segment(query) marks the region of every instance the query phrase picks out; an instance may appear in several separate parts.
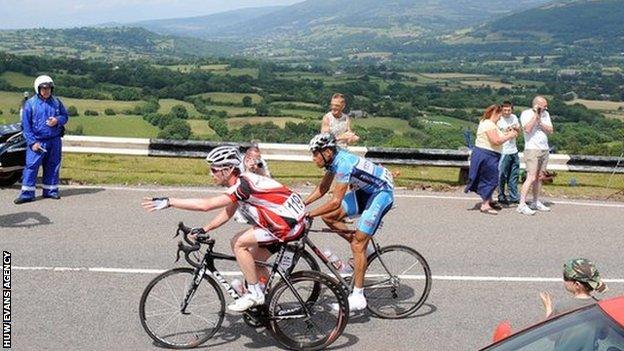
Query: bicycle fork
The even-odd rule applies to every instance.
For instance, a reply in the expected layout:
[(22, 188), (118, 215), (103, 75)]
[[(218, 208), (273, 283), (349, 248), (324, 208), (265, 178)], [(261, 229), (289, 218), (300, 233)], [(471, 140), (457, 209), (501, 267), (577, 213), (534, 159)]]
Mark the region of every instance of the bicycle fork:
[(201, 282), (206, 271), (206, 267), (202, 266), (201, 268), (195, 268), (195, 274), (194, 278), (190, 283), (186, 293), (181, 303), (180, 308), (181, 313), (185, 315), (189, 315), (190, 313), (186, 311), (186, 310), (192, 299), (198, 287)]

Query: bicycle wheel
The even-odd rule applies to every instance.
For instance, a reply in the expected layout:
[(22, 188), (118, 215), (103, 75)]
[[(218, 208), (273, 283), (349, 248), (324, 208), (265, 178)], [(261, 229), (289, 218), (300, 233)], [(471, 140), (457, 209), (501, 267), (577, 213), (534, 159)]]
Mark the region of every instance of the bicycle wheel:
[[(326, 348), (341, 335), (348, 322), (349, 310), (347, 296), (342, 288), (330, 277), (324, 273), (308, 271), (299, 271), (291, 274), (288, 280), (293, 286), (292, 290), (285, 281), (280, 281), (270, 292), (268, 296), (268, 309), (269, 331), (282, 345), (288, 348), (298, 350), (317, 350)], [(308, 296), (316, 286), (321, 286), (317, 299), (305, 301), (310, 314), (306, 315), (304, 308), (297, 298), (297, 294), (304, 299), (302, 295)]]
[(432, 281), (430, 268), (423, 256), (416, 251), (408, 247), (400, 245), (393, 245), (381, 248), (380, 252), (373, 254), (369, 260), (364, 283), (364, 292), (367, 299), (368, 309), (375, 315), (382, 318), (395, 319), (406, 317), (413, 313), (424, 304), (430, 292)]
[(141, 324), (150, 337), (158, 343), (168, 347), (178, 349), (196, 347), (211, 338), (217, 331), (223, 322), (225, 306), (225, 301), (222, 291), (211, 276), (204, 275), (203, 280), (193, 293), (184, 314), (181, 310), (181, 304), (192, 286), (194, 275), (194, 270), (190, 268), (176, 268), (162, 273), (150, 282), (142, 294), (139, 309)]

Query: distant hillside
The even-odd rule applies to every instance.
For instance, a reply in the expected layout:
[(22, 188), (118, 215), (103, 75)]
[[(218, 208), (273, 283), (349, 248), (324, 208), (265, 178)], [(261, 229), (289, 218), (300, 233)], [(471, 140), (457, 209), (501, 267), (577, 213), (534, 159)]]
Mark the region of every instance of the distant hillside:
[(248, 49), (243, 53), (262, 56), (289, 55), (293, 53), (312, 52), (322, 55), (332, 55), (347, 52), (362, 52), (380, 50), (389, 46), (398, 47), (403, 44), (468, 26), (472, 26), (496, 16), (503, 16), (519, 10), (544, 4), (551, 0), (454, 0), (308, 0), (303, 2), (284, 7), (247, 9), (199, 17), (143, 22), (136, 24), (161, 33), (173, 33), (241, 43)]
[(558, 45), (591, 45), (609, 46), (614, 50), (624, 51), (622, 45), (624, 41), (624, 0), (580, 0), (576, 1), (564, 1), (517, 13), (497, 20), (482, 26), (466, 34), (462, 39), (487, 42), (539, 41), (545, 44)]
[(86, 28), (56, 29), (35, 29), (0, 31), (0, 50), (16, 54), (47, 55), (82, 58), (100, 58), (108, 60), (115, 60), (168, 57), (182, 57), (192, 55), (223, 55), (231, 52), (230, 46), (220, 43), (208, 42), (197, 39), (171, 36), (163, 36), (141, 28), (122, 27), (108, 28)]
[(285, 6), (267, 6), (269, 7), (248, 8), (224, 12), (211, 15), (185, 18), (180, 18), (144, 21), (128, 24), (134, 27), (142, 27), (154, 32), (161, 34), (172, 34), (182, 36), (186, 36), (206, 38), (216, 34), (223, 34), (227, 28), (233, 28), (246, 22), (273, 12), (283, 9)]
[(495, 14), (507, 14), (519, 9), (528, 8), (546, 3), (548, 0), (406, 0), (308, 0), (293, 5), (247, 22), (244, 26), (239, 26), (235, 32), (250, 35), (260, 35), (291, 30), (301, 30), (305, 31), (328, 25), (338, 25), (351, 28), (363, 28), (390, 29), (394, 27), (417, 27), (436, 30), (449, 30), (483, 21)]

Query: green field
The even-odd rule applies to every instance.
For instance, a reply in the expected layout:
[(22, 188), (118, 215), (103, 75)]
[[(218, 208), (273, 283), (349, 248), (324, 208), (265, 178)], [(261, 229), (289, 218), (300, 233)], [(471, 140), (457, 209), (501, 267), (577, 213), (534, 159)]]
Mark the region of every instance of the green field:
[(28, 76), (21, 73), (8, 71), (1, 74), (0, 79), (4, 79), (11, 85), (15, 87), (22, 88), (26, 89), (27, 88), (31, 91), (33, 91), (29, 89), (33, 88), (35, 77)]
[(463, 80), (462, 79), (461, 84), (473, 87), (476, 87), (489, 86), (494, 89), (506, 88), (510, 89), (512, 88), (512, 84), (503, 83), (499, 81), (485, 80)]
[(258, 94), (250, 93), (237, 93), (215, 92), (211, 92), (197, 95), (206, 98), (210, 98), (212, 102), (229, 103), (234, 103), (241, 104), (244, 97), (247, 96), (251, 97), (254, 104), (259, 103), (262, 99)]
[(358, 126), (366, 128), (377, 127), (392, 130), (401, 135), (409, 131), (415, 130), (409, 126), (408, 121), (396, 118), (388, 117), (372, 117), (370, 118), (365, 118), (351, 119), (352, 126)]
[(274, 104), (278, 105), (280, 104), (285, 105), (289, 104), (301, 107), (321, 108), (321, 106), (319, 104), (311, 103), (296, 101), (275, 101), (270, 104)]
[(128, 101), (106, 100), (85, 99), (81, 99), (69, 98), (60, 97), (62, 101), (66, 108), (70, 106), (75, 106), (77, 109), (79, 114), (82, 115), (85, 110), (91, 110), (99, 112), (100, 114), (104, 114), (104, 110), (108, 108), (112, 108), (116, 113), (120, 114), (126, 110), (132, 110), (136, 106), (142, 105), (145, 102), (141, 101)]
[(255, 114), (256, 112), (255, 108), (251, 107), (224, 106), (220, 105), (209, 105), (205, 106), (210, 110), (222, 111), (226, 111), (228, 117), (235, 117), (239, 115), (248, 114)]
[(287, 109), (280, 109), (282, 115), (286, 115), (289, 116), (306, 118), (313, 119), (317, 119), (320, 121), (325, 113), (321, 112), (307, 110)]
[(272, 122), (281, 128), (284, 128), (286, 122), (300, 123), (305, 121), (299, 118), (287, 117), (269, 117), (256, 116), (252, 117), (247, 117), (229, 118), (226, 120), (229, 128), (232, 129), (237, 129), (241, 127), (246, 124), (258, 124), (268, 122)]
[(189, 119), (187, 121), (191, 127), (192, 134), (196, 136), (203, 137), (212, 137), (216, 136), (216, 133), (210, 128), (207, 120), (197, 120)]
[(254, 78), (258, 77), (259, 70), (256, 68), (232, 68), (228, 70), (216, 70), (211, 72), (218, 75), (224, 75), (239, 76), (248, 75)]
[(435, 121), (444, 122), (451, 124), (451, 127), (458, 127), (471, 129), (477, 127), (477, 124), (472, 122), (443, 115), (430, 115), (425, 118), (431, 121)]
[(18, 92), (10, 92), (0, 91), (0, 109), (3, 113), (0, 118), (5, 118), (9, 117), (11, 108), (16, 112), (13, 116), (17, 116), (17, 112), (18, 112), (22, 102), (23, 98), (23, 94)]
[(471, 78), (474, 79), (479, 79), (488, 78), (489, 76), (481, 74), (475, 74), (455, 73), (421, 73), (420, 75), (428, 78), (436, 80), (443, 79), (457, 79), (466, 80)]
[(148, 138), (155, 138), (159, 132), (158, 128), (143, 120), (142, 116), (127, 116), (82, 116), (70, 117), (69, 121), (67, 125), (68, 133), (73, 133), (81, 124), (83, 131), (83, 135), (121, 137)]
[(620, 108), (624, 109), (624, 102), (618, 102), (598, 100), (575, 99), (575, 100), (566, 103), (573, 104), (578, 103), (583, 105), (590, 109), (605, 111), (614, 111)]
[(229, 68), (229, 64), (222, 64), (200, 65), (185, 64), (177, 65), (164, 65), (152, 64), (153, 67), (161, 68), (165, 68), (173, 71), (177, 71), (181, 72), (186, 73), (190, 72), (194, 70), (213, 71), (224, 71)]
[[(136, 106), (143, 104), (145, 102), (139, 101), (126, 101), (106, 100), (84, 99), (79, 99), (60, 97), (65, 107), (74, 106), (78, 109), (79, 114), (82, 115), (86, 109), (96, 111), (101, 114), (104, 114), (104, 109), (111, 108), (119, 114), (126, 110), (131, 110)], [(22, 93), (14, 92), (8, 92), (0, 91), (0, 108), (3, 112), (3, 117), (7, 117), (11, 108), (19, 111), (20, 104), (22, 100)]]
[(196, 109), (193, 104), (188, 102), (174, 99), (160, 99), (159, 102), (160, 107), (159, 108), (158, 113), (165, 114), (171, 112), (172, 107), (176, 105), (181, 105), (185, 107), (187, 111), (190, 118), (201, 116), (201, 115)]

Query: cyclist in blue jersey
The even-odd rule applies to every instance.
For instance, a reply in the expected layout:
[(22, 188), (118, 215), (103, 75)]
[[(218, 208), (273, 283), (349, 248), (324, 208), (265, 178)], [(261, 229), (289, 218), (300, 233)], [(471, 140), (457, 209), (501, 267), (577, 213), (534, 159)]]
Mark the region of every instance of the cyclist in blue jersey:
[[(314, 161), (318, 167), (324, 167), (326, 172), (318, 186), (304, 201), (306, 206), (319, 199), (329, 191), (332, 181), (336, 180), (331, 199), (308, 213), (309, 218), (320, 216), (330, 228), (339, 231), (349, 231), (342, 221), (344, 217), (355, 217), (360, 216), (355, 234), (351, 235), (341, 234), (350, 244), (354, 259), (354, 289), (349, 298), (350, 310), (363, 310), (367, 305), (363, 292), (364, 275), (367, 265), (366, 248), (372, 235), (374, 235), (383, 217), (392, 206), (394, 189), (392, 173), (385, 168), (336, 146), (336, 139), (332, 134), (326, 133), (317, 134), (311, 141), (309, 145)], [(353, 186), (350, 191), (349, 185)]]

